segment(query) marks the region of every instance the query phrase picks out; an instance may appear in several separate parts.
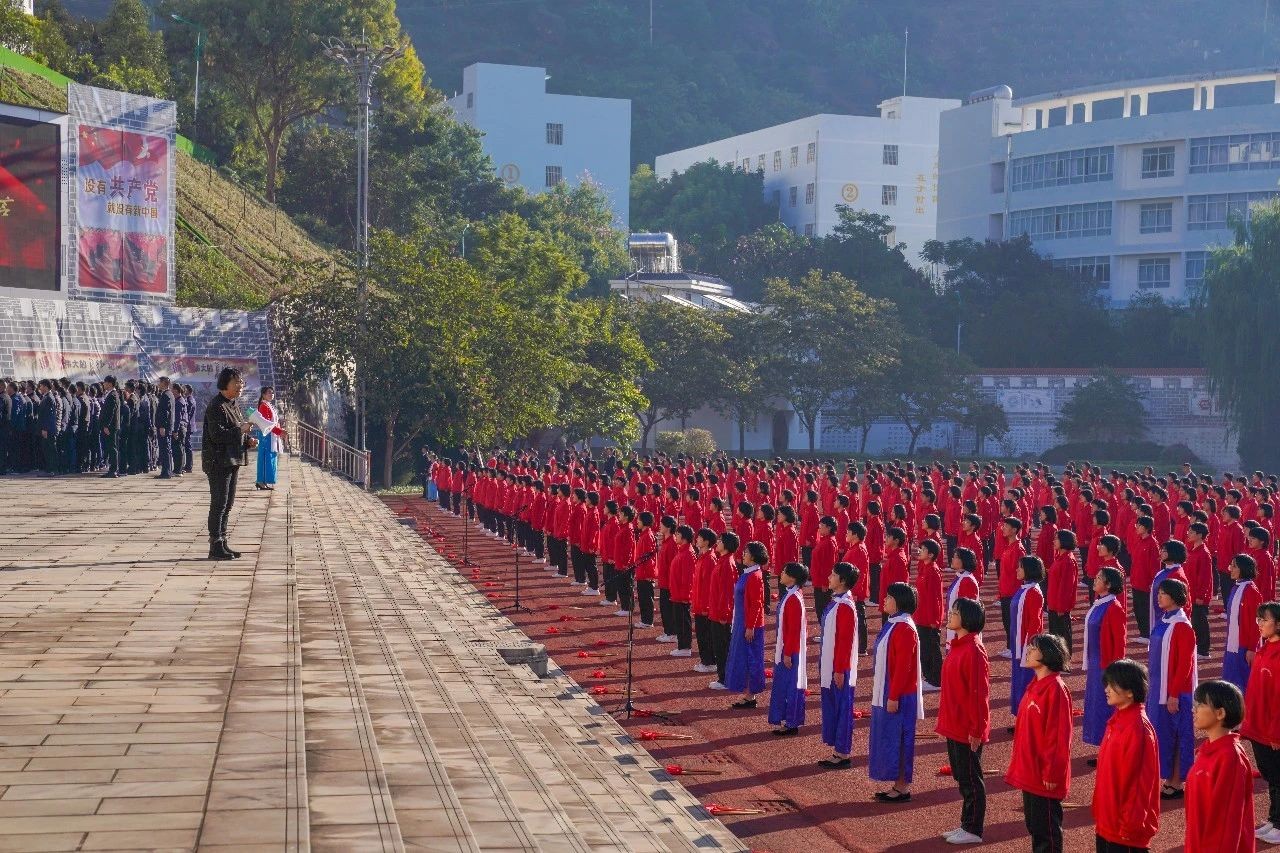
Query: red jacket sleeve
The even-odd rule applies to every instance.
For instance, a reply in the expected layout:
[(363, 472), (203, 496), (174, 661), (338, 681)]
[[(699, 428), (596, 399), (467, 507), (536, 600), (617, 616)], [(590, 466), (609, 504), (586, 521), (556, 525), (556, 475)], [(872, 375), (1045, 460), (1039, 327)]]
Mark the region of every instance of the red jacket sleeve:
[(758, 629), (764, 626), (763, 582), (762, 571), (750, 572), (744, 590), (744, 629)]
[(833, 672), (843, 672), (851, 670), (852, 653), (854, 646), (854, 636), (856, 629), (856, 615), (854, 609), (850, 607), (838, 605), (836, 615), (833, 667)]
[(918, 658), (919, 641), (915, 631), (895, 628), (890, 636), (888, 653), (889, 675), (888, 700), (899, 700), (906, 695), (916, 694), (919, 677)]
[(968, 658), (969, 678), (965, 680), (972, 688), (964, 695), (968, 705), (966, 717), (970, 724), (969, 736), (986, 743), (990, 735), (990, 709), (989, 705), (990, 679), (989, 662), (981, 645), (975, 644), (969, 647), (970, 654)]
[(1231, 738), (1228, 743), (1203, 744), (1187, 779), (1186, 792), (1186, 824), (1184, 849), (1198, 853), (1237, 853), (1254, 850), (1253, 780), (1251, 767), (1236, 738)]
[(1127, 628), (1125, 611), (1119, 607), (1109, 606), (1100, 627), (1100, 668), (1104, 669), (1113, 662), (1125, 657), (1126, 636)]
[(1184, 622), (1177, 622), (1170, 625), (1170, 630), (1174, 632), (1170, 641), (1168, 695), (1172, 697), (1193, 691), (1192, 680), (1196, 653), (1194, 632), (1191, 626)]
[(802, 607), (798, 595), (788, 598), (783, 608), (781, 630), (783, 638), (783, 653), (787, 655), (797, 655), (800, 650), (800, 634)]

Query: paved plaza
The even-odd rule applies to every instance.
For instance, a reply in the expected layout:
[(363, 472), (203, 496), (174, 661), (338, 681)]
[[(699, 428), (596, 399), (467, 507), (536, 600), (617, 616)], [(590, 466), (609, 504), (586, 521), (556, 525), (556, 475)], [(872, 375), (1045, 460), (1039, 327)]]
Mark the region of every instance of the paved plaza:
[(233, 515), (231, 541), (244, 558), (226, 562), (205, 561), (207, 482), (198, 474), (170, 483), (139, 476), (120, 480), (4, 478), (0, 485), (0, 851), (167, 849), (178, 850), (665, 851), (745, 848), (576, 684), (552, 666), (547, 679), (499, 654), (530, 651), (529, 643), (491, 603), (379, 500), (326, 473), (282, 456), (281, 481), (273, 493), (243, 482)]

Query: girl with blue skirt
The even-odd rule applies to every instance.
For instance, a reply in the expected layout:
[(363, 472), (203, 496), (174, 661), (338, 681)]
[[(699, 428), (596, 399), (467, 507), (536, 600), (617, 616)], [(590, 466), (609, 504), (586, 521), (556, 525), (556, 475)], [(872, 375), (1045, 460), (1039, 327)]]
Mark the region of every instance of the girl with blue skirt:
[(1118, 570), (1108, 567), (1100, 570), (1093, 582), (1095, 601), (1086, 615), (1083, 640), (1083, 668), (1086, 676), (1082, 738), (1085, 743), (1095, 746), (1100, 746), (1113, 710), (1107, 700), (1103, 683), (1103, 673), (1111, 663), (1125, 657), (1127, 623), (1126, 614), (1118, 599), (1119, 592), (1123, 590), (1124, 578)]
[(762, 570), (768, 559), (767, 549), (761, 542), (753, 541), (747, 544), (743, 552), (744, 567), (734, 587), (734, 603), (729, 654), (726, 669), (725, 688), (731, 691), (741, 691), (744, 698), (732, 704), (732, 708), (743, 709), (756, 708), (757, 702), (755, 695), (763, 691), (765, 686), (764, 665), (764, 584)]
[(1158, 588), (1157, 605), (1160, 616), (1152, 626), (1149, 666), (1151, 685), (1150, 719), (1156, 734), (1159, 749), (1160, 771), (1163, 781), (1161, 799), (1181, 799), (1184, 794), (1179, 782), (1194, 761), (1194, 733), (1192, 721), (1192, 696), (1198, 681), (1195, 634), (1189, 618), (1184, 611), (1189, 595), (1186, 584), (1174, 579), (1165, 579)]
[(772, 681), (768, 722), (777, 727), (771, 733), (776, 736), (795, 735), (805, 720), (805, 708), (807, 681), (807, 621), (803, 590), (809, 576), (806, 567), (800, 563), (788, 563), (779, 575), (784, 589), (777, 606), (777, 621), (773, 677)]
[(823, 743), (832, 748), (832, 756), (817, 762), (821, 766), (832, 769), (849, 767), (851, 763), (854, 689), (857, 657), (854, 653), (857, 633), (857, 617), (852, 591), (858, 580), (858, 570), (849, 563), (841, 562), (833, 568), (828, 579), (828, 587), (834, 596), (824, 611), (822, 619), (822, 637), (820, 651), (820, 673)]
[(1039, 557), (1023, 556), (1016, 567), (1016, 575), (1021, 584), (1012, 597), (1010, 603), (1010, 635), (1012, 642), (1012, 661), (1010, 703), (1010, 713), (1016, 717), (1023, 693), (1034, 678), (1034, 673), (1022, 664), (1026, 646), (1030, 639), (1044, 631), (1044, 596), (1039, 584), (1044, 578), (1044, 566)]
[(1255, 581), (1257, 568), (1256, 560), (1248, 554), (1239, 554), (1233, 558), (1230, 568), (1230, 576), (1235, 582), (1228, 596), (1226, 613), (1228, 625), (1222, 672), (1222, 679), (1235, 685), (1243, 692), (1247, 686), (1252, 657), (1260, 642), (1260, 633), (1256, 615), (1263, 601), (1262, 595)]
[(258, 439), (257, 452), (257, 467), (255, 487), (260, 490), (273, 490), (277, 477), (277, 456), (281, 448), (284, 432), (280, 424), (278, 414), (273, 404), (274, 394), (273, 388), (265, 385), (261, 390), (255, 412), (249, 417), (254, 426), (254, 437)]
[(871, 780), (894, 783), (889, 790), (875, 793), (876, 800), (887, 803), (908, 802), (911, 798), (910, 788), (913, 776), (914, 748), (917, 724), (924, 717), (919, 635), (911, 615), (917, 607), (916, 591), (906, 583), (896, 582), (887, 587), (881, 606), (885, 621), (875, 645), (874, 673), (869, 741), (868, 773)]

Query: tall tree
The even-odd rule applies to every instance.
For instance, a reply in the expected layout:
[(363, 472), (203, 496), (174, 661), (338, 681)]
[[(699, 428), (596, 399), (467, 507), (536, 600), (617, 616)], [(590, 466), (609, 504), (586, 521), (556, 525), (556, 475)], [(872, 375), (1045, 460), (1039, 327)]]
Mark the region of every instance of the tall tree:
[(818, 243), (812, 239), (799, 235), (783, 223), (771, 223), (738, 239), (728, 267), (728, 276), (735, 289), (735, 296), (746, 301), (758, 301), (763, 297), (766, 282), (773, 278), (798, 280), (811, 270), (824, 268)]
[(889, 384), (887, 397), (890, 413), (906, 427), (910, 436), (908, 455), (914, 454), (921, 435), (943, 420), (959, 420), (970, 400), (967, 376), (974, 370), (971, 362), (946, 351), (924, 338), (914, 336), (902, 341), (900, 363), (888, 372)]
[(163, 35), (150, 29), (151, 13), (140, 0), (115, 0), (107, 17), (98, 30), (99, 49), (96, 63), (121, 86), (134, 86), (128, 91), (137, 91), (159, 97), (165, 96), (169, 79), (169, 73)]
[(1222, 406), (1229, 412), (1238, 440), (1238, 453), (1248, 468), (1274, 470), (1280, 466), (1280, 444), (1275, 439), (1275, 425), (1280, 422), (1280, 351), (1270, 343), (1280, 325), (1280, 280), (1274, 272), (1280, 268), (1280, 204), (1253, 206), (1248, 223), (1236, 222), (1234, 244), (1214, 251), (1205, 276), (1204, 287), (1196, 305), (1200, 341), (1214, 389)]
[(771, 409), (770, 402), (781, 395), (780, 380), (785, 364), (779, 357), (780, 350), (777, 345), (783, 332), (780, 324), (771, 314), (730, 311), (719, 311), (712, 316), (726, 334), (723, 359), (724, 373), (718, 388), (712, 389), (710, 403), (716, 411), (733, 421), (737, 428), (739, 454), (746, 454), (746, 428)]
[(852, 386), (891, 369), (897, 362), (901, 332), (892, 303), (866, 296), (853, 281), (837, 273), (825, 274), (814, 270), (800, 280), (774, 279), (767, 283), (764, 303), (767, 311), (776, 318), (782, 330), (779, 353), (784, 358), (787, 396), (808, 434), (810, 451), (815, 450), (819, 415)]
[(648, 407), (648, 401), (639, 388), (640, 377), (653, 366), (638, 335), (614, 300), (588, 299), (569, 303), (569, 318), (558, 341), (566, 347), (573, 370), (572, 377), (559, 395), (556, 422), (571, 445), (599, 436), (624, 447), (632, 444), (640, 434), (635, 413)]
[(1140, 440), (1146, 432), (1145, 411), (1141, 402), (1141, 395), (1132, 382), (1109, 370), (1101, 370), (1075, 393), (1061, 408), (1055, 430), (1069, 441), (1112, 441), (1123, 442)]

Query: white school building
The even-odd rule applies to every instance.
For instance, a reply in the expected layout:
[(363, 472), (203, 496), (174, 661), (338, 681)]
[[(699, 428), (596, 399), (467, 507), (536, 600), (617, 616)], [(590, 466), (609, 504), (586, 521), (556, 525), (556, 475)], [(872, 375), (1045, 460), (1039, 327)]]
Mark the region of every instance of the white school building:
[(880, 103), (878, 116), (820, 114), (658, 156), (654, 165), (658, 178), (668, 178), (708, 159), (763, 173), (765, 198), (777, 206), (780, 220), (800, 235), (825, 237), (838, 224), (837, 205), (888, 216), (894, 231), (888, 240), (906, 244), (905, 255), (914, 264), (925, 242), (935, 238), (938, 197), (938, 131), (941, 112), (960, 106), (959, 100), (899, 96)]

